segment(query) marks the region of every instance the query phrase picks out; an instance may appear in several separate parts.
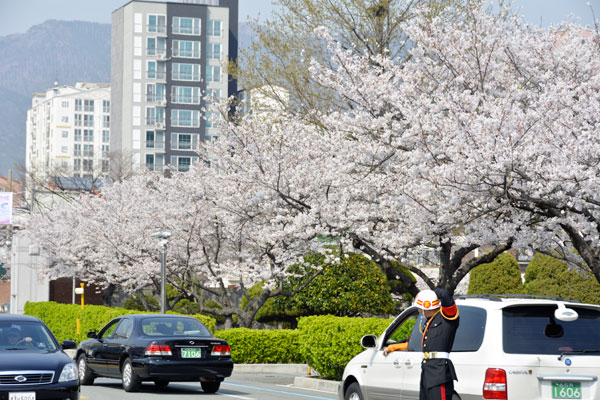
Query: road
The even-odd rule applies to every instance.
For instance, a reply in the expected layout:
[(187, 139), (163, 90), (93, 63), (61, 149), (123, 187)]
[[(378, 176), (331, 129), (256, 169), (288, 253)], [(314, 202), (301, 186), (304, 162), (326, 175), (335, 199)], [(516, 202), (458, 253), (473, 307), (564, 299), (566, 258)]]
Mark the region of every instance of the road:
[(197, 399), (199, 395), (206, 400), (214, 399), (225, 400), (231, 399), (252, 400), (337, 400), (336, 393), (326, 392), (292, 387), (294, 376), (286, 374), (234, 374), (221, 384), (220, 390), (214, 394), (203, 394), (199, 383), (190, 382), (180, 383), (171, 383), (166, 389), (157, 389), (152, 382), (145, 382), (139, 392), (133, 393), (127, 393), (122, 389), (120, 379), (97, 378), (93, 386), (82, 386), (81, 393), (81, 400), (116, 400), (174, 399), (183, 400), (189, 398)]

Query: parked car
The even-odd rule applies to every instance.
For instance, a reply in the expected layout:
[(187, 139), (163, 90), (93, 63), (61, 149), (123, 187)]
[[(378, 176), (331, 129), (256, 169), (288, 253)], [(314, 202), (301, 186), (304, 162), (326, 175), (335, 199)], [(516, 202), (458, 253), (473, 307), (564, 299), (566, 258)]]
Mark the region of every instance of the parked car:
[(64, 341), (61, 346), (51, 331), (42, 321), (35, 317), (9, 314), (1, 314), (0, 319), (0, 399), (23, 400), (60, 399), (79, 400), (79, 379), (77, 367), (71, 358), (61, 350), (76, 347), (76, 343), (72, 341)]
[[(567, 399), (600, 400), (600, 306), (556, 299), (509, 298), (490, 296), (460, 297), (456, 299), (460, 315), (460, 323), (450, 357), (456, 369), (458, 380), (453, 398), (462, 400), (501, 399), (518, 400)], [(360, 340), (366, 350), (354, 357), (346, 366), (339, 389), (339, 398), (349, 400), (418, 399), (422, 359), (420, 326), (424, 322), (415, 307), (410, 307), (398, 316), (380, 336), (367, 335)], [(396, 351), (384, 356), (382, 349), (388, 345), (405, 339), (400, 332), (410, 332), (407, 351)]]
[(138, 390), (143, 381), (153, 381), (157, 387), (166, 387), (171, 381), (199, 381), (204, 392), (211, 393), (218, 391), (221, 382), (232, 374), (233, 364), (228, 343), (224, 340), (217, 339), (204, 324), (192, 317), (166, 314), (132, 314), (118, 317), (112, 320), (97, 333), (93, 332), (88, 333), (89, 338), (78, 345), (76, 356), (82, 385), (92, 385), (95, 378), (100, 376), (104, 377), (121, 378), (123, 388), (129, 392)]

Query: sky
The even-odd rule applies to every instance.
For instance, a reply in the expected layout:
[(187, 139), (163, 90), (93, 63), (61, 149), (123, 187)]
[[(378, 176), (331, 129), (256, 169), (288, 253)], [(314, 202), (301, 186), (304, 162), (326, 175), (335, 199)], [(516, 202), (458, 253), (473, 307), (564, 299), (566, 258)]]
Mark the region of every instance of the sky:
[[(106, 23), (110, 23), (112, 11), (125, 4), (129, 0), (0, 0), (0, 36), (16, 33), (25, 33), (31, 26), (39, 24), (49, 19), (70, 20), (79, 20)], [(600, 0), (514, 0), (515, 6), (520, 7), (527, 22), (545, 26), (551, 24), (558, 23), (568, 15), (573, 14), (581, 25), (593, 25), (592, 12), (586, 3), (590, 3), (597, 18), (600, 18)], [(247, 18), (268, 17), (274, 8), (272, 0), (239, 0), (239, 22), (245, 22)]]

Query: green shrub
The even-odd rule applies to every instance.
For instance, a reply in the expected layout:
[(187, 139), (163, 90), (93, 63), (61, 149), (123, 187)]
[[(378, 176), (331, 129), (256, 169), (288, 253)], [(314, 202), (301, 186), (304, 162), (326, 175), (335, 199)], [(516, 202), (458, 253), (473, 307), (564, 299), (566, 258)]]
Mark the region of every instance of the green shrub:
[[(139, 311), (93, 305), (85, 306), (83, 310), (79, 305), (67, 304), (63, 304), (52, 302), (36, 302), (38, 303), (27, 302), (25, 305), (25, 314), (35, 316), (42, 320), (52, 331), (56, 336), (59, 341), (68, 340), (74, 340), (79, 343), (87, 338), (87, 332), (95, 331), (98, 332), (104, 325), (117, 316), (136, 313), (144, 313)], [(206, 325), (210, 330), (214, 332), (216, 322), (214, 318), (205, 315), (195, 314), (190, 315), (198, 319)], [(80, 331), (79, 336), (76, 332), (76, 319), (80, 319)], [(172, 311), (167, 313), (177, 314)]]
[(299, 340), (300, 332), (296, 330), (257, 330), (245, 328), (234, 328), (215, 332), (215, 336), (227, 340), (231, 348), (231, 352), (234, 363), (252, 364), (263, 363), (303, 363), (304, 361), (300, 352), (300, 345)]
[(600, 304), (600, 285), (594, 276), (583, 271), (574, 269), (571, 271), (566, 263), (556, 258), (538, 253), (533, 258), (530, 262), (526, 270), (524, 287), (527, 294), (555, 296), (587, 303)]
[(518, 263), (510, 253), (503, 253), (490, 263), (479, 265), (470, 272), (470, 276), (468, 290), (468, 294), (518, 294), (523, 293), (523, 288), (522, 279)]
[[(358, 318), (327, 316), (313, 316), (299, 318), (298, 329), (300, 333), (301, 352), (303, 359), (324, 377), (328, 379), (341, 380), (344, 368), (352, 358), (363, 350), (360, 341), (361, 337), (368, 334), (380, 335), (388, 326), (392, 320), (376, 318)], [(410, 332), (406, 332), (405, 338), (409, 336)]]

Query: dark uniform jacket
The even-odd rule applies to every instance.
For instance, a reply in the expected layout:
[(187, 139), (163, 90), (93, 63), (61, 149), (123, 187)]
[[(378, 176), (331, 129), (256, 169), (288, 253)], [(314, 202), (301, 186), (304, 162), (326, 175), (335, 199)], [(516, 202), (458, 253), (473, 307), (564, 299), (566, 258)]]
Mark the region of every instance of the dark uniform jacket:
[(422, 347), (425, 357), (422, 363), (422, 379), (425, 387), (430, 388), (449, 381), (458, 380), (451, 360), (440, 358), (426, 359), (426, 353), (439, 351), (450, 353), (459, 323), (458, 312), (457, 306), (454, 302), (451, 307), (441, 307), (441, 312), (439, 312), (429, 320), (423, 335)]

